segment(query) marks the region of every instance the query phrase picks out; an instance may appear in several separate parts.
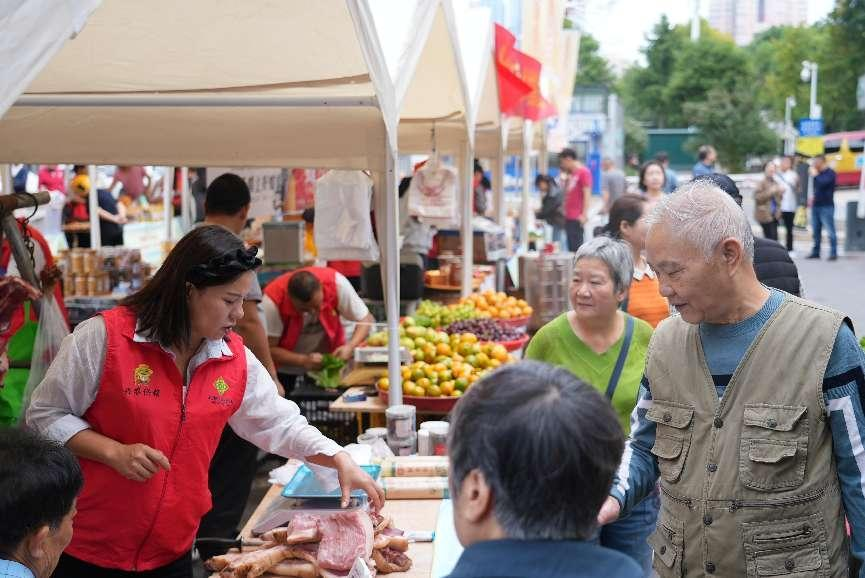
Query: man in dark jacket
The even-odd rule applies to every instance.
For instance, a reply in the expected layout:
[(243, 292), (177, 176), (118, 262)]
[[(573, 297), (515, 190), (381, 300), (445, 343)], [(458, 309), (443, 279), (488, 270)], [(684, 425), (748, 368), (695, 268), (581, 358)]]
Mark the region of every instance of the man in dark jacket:
[[(765, 285), (785, 291), (796, 296), (801, 296), (801, 284), (796, 266), (783, 245), (776, 241), (760, 237), (755, 237), (754, 267), (758, 280)], [(694, 180), (709, 180), (729, 195), (742, 207), (743, 199), (735, 183), (729, 176), (719, 173), (701, 176)]]

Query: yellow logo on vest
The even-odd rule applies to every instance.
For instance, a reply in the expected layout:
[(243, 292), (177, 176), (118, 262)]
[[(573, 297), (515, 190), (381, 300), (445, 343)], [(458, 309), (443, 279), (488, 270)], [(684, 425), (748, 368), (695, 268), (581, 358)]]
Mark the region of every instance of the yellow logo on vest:
[(218, 377), (214, 383), (214, 387), (220, 396), (224, 395), (226, 391), (230, 388), (228, 384), (222, 377)]
[(134, 382), (136, 386), (149, 385), (153, 374), (153, 371), (149, 365), (145, 364), (140, 364), (135, 368), (134, 373)]

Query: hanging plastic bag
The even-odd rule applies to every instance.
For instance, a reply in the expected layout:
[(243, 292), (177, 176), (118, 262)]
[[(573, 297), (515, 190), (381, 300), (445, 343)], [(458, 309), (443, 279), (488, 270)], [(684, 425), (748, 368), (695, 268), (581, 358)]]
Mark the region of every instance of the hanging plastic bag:
[(808, 220), (807, 217), (807, 209), (803, 206), (798, 206), (795, 212), (794, 219), (794, 227), (801, 229), (806, 229)]
[(459, 181), (457, 172), (452, 168), (441, 165), (434, 161), (417, 170), (412, 179), (409, 190), (409, 211), (412, 216), (417, 216), (421, 222), (440, 228), (459, 227)]
[(31, 363), (30, 373), (27, 381), (22, 408), (22, 419), (29, 405), (32, 394), (35, 389), (43, 379), (49, 367), (59, 351), (61, 343), (70, 332), (62, 313), (54, 297), (53, 293), (49, 293), (41, 299), (41, 307)]
[(361, 171), (345, 171), (331, 170), (316, 181), (314, 235), (318, 258), (325, 260), (379, 261), (379, 249), (372, 231), (371, 213), (372, 180)]

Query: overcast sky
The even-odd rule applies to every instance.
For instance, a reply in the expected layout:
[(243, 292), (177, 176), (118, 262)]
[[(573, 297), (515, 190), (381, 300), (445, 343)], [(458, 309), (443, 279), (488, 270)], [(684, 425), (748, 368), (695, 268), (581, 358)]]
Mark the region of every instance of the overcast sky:
[[(690, 22), (690, 12), (691, 0), (589, 0), (586, 30), (599, 40), (601, 47), (601, 53), (620, 69), (641, 58), (640, 49), (646, 42), (645, 38), (659, 18), (664, 12), (673, 24)], [(813, 23), (825, 17), (831, 11), (835, 0), (809, 0), (809, 22)], [(701, 16), (707, 19), (709, 5), (712, 0), (701, 0)]]

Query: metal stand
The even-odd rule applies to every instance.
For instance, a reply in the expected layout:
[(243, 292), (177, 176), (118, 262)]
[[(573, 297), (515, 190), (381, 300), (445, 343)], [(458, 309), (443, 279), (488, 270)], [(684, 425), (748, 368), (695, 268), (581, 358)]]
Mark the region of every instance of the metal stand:
[[(0, 196), (0, 244), (4, 235), (8, 238), (12, 255), (17, 265), (22, 279), (35, 288), (41, 288), (41, 283), (35, 271), (32, 256), (21, 233), (18, 223), (13, 214), (15, 210), (22, 208), (35, 208), (50, 202), (50, 193), (42, 192), (34, 195), (17, 193)], [(32, 304), (36, 310), (37, 314), (41, 313), (40, 308), (41, 304), (37, 301)]]

